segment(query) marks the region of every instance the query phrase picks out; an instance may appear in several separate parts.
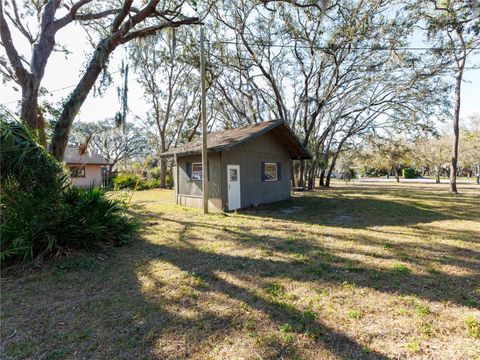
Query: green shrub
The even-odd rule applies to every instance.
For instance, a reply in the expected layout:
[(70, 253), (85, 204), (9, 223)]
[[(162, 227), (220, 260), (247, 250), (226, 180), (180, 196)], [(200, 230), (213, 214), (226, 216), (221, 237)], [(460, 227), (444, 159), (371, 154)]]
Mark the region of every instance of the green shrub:
[(402, 170), (402, 174), (403, 178), (408, 179), (412, 179), (416, 177), (416, 170), (413, 168), (405, 168)]
[(128, 189), (134, 189), (137, 184), (137, 190), (143, 190), (155, 188), (160, 188), (160, 180), (156, 179), (147, 179), (143, 178), (139, 175), (128, 173), (122, 173), (118, 175), (113, 179), (114, 188), (115, 190)]
[(129, 173), (121, 173), (114, 177), (113, 180), (114, 188), (115, 190), (128, 189), (133, 189), (140, 178), (140, 175), (137, 175)]
[(167, 172), (167, 173), (165, 181), (166, 186), (168, 186), (173, 187), (174, 185), (173, 181), (173, 177), (171, 177), (171, 175)]
[(106, 242), (118, 245), (127, 241), (138, 226), (124, 214), (125, 205), (117, 200), (107, 198), (104, 191), (94, 188), (86, 190), (72, 187), (68, 176), (60, 163), (55, 160), (40, 146), (35, 141), (31, 133), (21, 124), (7, 120), (5, 115), (0, 114), (0, 143), (1, 183), (2, 191), (0, 199), (1, 216), (0, 223), (1, 228), (0, 239), (0, 259), (3, 264), (19, 260), (28, 260), (40, 255), (48, 255), (56, 251), (68, 248), (93, 248), (101, 242)]
[(118, 200), (108, 198), (104, 191), (98, 188), (82, 189), (74, 187), (70, 187), (64, 194), (64, 202), (65, 206), (63, 219), (64, 225), (60, 232), (59, 245), (68, 246), (75, 245), (80, 248), (85, 248), (90, 249), (97, 246), (100, 243), (109, 243), (115, 245), (122, 245), (128, 242), (132, 234), (137, 229), (137, 224), (133, 222), (125, 215), (126, 205)]
[(159, 188), (160, 186), (160, 180), (153, 179), (151, 180), (143, 180), (139, 183), (139, 187), (138, 188), (142, 190), (155, 188)]

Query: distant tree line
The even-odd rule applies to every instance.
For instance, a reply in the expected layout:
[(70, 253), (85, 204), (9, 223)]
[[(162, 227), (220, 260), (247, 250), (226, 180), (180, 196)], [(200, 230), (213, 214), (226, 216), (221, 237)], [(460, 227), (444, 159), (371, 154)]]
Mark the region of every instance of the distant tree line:
[[(405, 136), (387, 140), (379, 136), (375, 137), (369, 137), (365, 143), (361, 143), (355, 148), (343, 154), (341, 158), (343, 164), (336, 169), (345, 171), (345, 162), (348, 169), (354, 169), (360, 175), (365, 176), (394, 175), (398, 182), (401, 175), (401, 170), (405, 168), (413, 168), (419, 176), (432, 176), (439, 184), (441, 177), (449, 176), (451, 169), (451, 146), (454, 135), (452, 131), (444, 131), (439, 133), (419, 137), (415, 139), (406, 139)], [(476, 114), (464, 120), (464, 124), (459, 131), (461, 139), (459, 146), (459, 156), (457, 165), (456, 176), (475, 178), (476, 184), (480, 183), (480, 114)]]

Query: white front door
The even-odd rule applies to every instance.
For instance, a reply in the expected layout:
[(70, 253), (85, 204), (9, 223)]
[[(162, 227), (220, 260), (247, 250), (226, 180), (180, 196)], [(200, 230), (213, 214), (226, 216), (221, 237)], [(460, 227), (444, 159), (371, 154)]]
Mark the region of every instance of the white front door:
[(241, 206), (240, 183), (240, 165), (227, 165), (227, 173), (228, 195), (228, 210), (232, 210), (239, 209)]

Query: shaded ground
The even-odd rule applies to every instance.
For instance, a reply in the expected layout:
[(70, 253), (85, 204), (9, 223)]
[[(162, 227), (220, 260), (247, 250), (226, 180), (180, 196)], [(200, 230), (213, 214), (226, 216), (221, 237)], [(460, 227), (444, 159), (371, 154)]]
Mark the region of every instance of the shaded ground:
[(368, 359), (404, 358), (473, 359), (480, 358), (480, 342), (470, 324), (480, 320), (480, 192), (476, 186), (463, 186), (459, 196), (447, 194), (445, 185), (403, 184), (339, 184), (332, 189), (300, 194), (289, 201), (235, 213), (203, 215), (200, 211), (173, 205), (173, 192), (158, 190), (138, 192), (133, 197), (133, 213), (145, 223), (141, 238), (126, 247), (110, 251), (106, 260), (89, 254), (58, 260), (42, 271), (7, 275), (2, 278), (2, 358), (79, 358), (238, 359)]

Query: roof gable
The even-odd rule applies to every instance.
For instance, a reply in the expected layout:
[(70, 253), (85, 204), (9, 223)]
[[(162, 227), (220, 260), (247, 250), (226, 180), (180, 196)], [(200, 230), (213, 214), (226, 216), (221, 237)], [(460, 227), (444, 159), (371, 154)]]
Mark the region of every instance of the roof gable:
[[(283, 121), (268, 121), (261, 123), (233, 129), (211, 133), (207, 135), (207, 146), (208, 152), (216, 152), (229, 150), (233, 150), (244, 144), (253, 140), (271, 131), (275, 136), (286, 148), (292, 159), (310, 159), (311, 157), (309, 153), (292, 131)], [(187, 156), (201, 153), (202, 147), (202, 143), (201, 138), (195, 140), (168, 151), (161, 154), (162, 157), (179, 156)]]
[(105, 165), (109, 163), (102, 156), (95, 152), (91, 150), (87, 150), (84, 155), (80, 155), (79, 148), (78, 146), (68, 146), (65, 152), (64, 157), (64, 163), (69, 164), (94, 164)]

